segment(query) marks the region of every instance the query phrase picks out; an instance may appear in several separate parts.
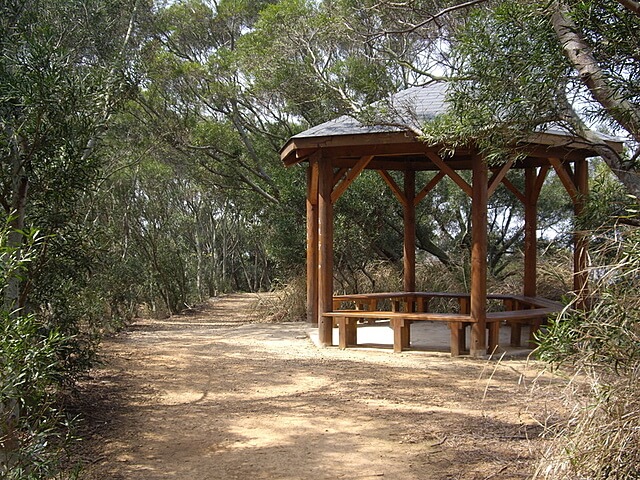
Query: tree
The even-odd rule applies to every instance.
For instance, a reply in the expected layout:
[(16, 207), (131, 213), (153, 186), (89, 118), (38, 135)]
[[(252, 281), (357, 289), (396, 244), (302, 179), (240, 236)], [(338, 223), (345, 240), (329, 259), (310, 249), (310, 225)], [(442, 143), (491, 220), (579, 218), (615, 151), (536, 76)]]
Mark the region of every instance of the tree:
[[(552, 123), (561, 125), (591, 145), (601, 156), (632, 195), (640, 196), (639, 157), (640, 137), (638, 127), (640, 95), (640, 72), (637, 59), (637, 40), (640, 29), (640, 17), (635, 10), (623, 6), (629, 2), (601, 1), (579, 1), (530, 2), (506, 1), (492, 3), (492, 8), (480, 8), (473, 11), (467, 23), (455, 33), (451, 41), (453, 88), (451, 94), (453, 113), (427, 132), (436, 140), (442, 132), (458, 132), (460, 142), (477, 141), (491, 157), (499, 158), (507, 146), (535, 129)], [(598, 124), (614, 132), (625, 132), (636, 152), (628, 156), (617, 154), (587, 128), (587, 122)]]
[[(2, 179), (0, 199), (5, 218), (11, 217), (14, 232), (22, 230), (27, 223), (38, 225), (46, 236), (53, 234), (67, 222), (80, 195), (91, 188), (100, 166), (95, 150), (112, 114), (127, 91), (125, 58), (135, 31), (136, 15), (143, 3), (124, 0), (97, 0), (86, 3), (70, 0), (46, 1), (30, 0), (25, 2), (3, 2), (1, 7), (0, 36), (0, 174)], [(20, 292), (17, 280), (12, 280), (4, 295), (6, 305), (24, 306), (28, 291)], [(22, 240), (19, 233), (12, 233), (9, 242), (10, 246), (18, 246)]]

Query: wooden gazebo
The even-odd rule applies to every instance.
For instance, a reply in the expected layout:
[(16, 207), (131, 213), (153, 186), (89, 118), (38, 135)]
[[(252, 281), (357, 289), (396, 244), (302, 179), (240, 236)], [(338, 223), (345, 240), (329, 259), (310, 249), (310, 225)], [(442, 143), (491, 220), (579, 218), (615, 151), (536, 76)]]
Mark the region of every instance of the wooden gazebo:
[[(357, 318), (390, 318), (397, 328), (398, 350), (409, 343), (408, 325), (415, 320), (445, 320), (452, 326), (452, 354), (456, 355), (465, 349), (459, 338), (460, 327), (471, 325), (469, 352), (472, 356), (484, 356), (497, 342), (496, 326), (503, 320), (525, 320), (535, 318), (532, 314), (495, 315), (487, 313), (487, 219), (488, 199), (501, 183), (523, 203), (525, 212), (524, 275), (523, 290), (504, 300), (506, 304), (528, 310), (540, 308), (541, 316), (549, 313), (549, 304), (536, 296), (536, 258), (537, 200), (548, 171), (555, 171), (573, 201), (576, 215), (582, 211), (584, 198), (588, 191), (588, 157), (596, 156), (590, 145), (557, 127), (534, 133), (527, 142), (518, 145), (521, 155), (497, 168), (490, 168), (475, 148), (456, 148), (453, 155), (444, 157), (442, 145), (428, 146), (414, 133), (421, 123), (446, 111), (446, 83), (435, 83), (425, 87), (416, 87), (400, 92), (391, 98), (387, 109), (393, 112), (391, 120), (379, 125), (364, 125), (352, 117), (344, 116), (317, 126), (292, 137), (281, 150), (281, 158), (286, 166), (307, 162), (307, 313), (309, 322), (318, 325), (319, 339), (323, 345), (331, 345), (334, 318), (341, 322), (340, 343), (343, 347), (355, 342), (355, 323)], [(334, 307), (333, 270), (333, 205), (364, 169), (377, 170), (404, 207), (404, 312), (344, 312)], [(418, 309), (425, 292), (415, 292), (416, 206), (445, 176), (449, 177), (472, 199), (471, 289), (468, 294), (460, 296), (460, 310), (449, 317), (426, 313), (429, 308)], [(576, 232), (574, 255), (574, 288), (576, 292), (585, 292), (587, 281), (586, 237)], [(509, 181), (507, 173), (515, 168), (525, 170), (525, 188), (522, 192)], [(416, 171), (434, 171), (434, 175), (426, 185), (416, 185)], [(602, 137), (602, 141), (618, 152), (623, 146), (614, 139)], [(404, 183), (400, 186), (388, 172), (403, 171)], [(471, 185), (457, 173), (464, 170), (472, 171)]]

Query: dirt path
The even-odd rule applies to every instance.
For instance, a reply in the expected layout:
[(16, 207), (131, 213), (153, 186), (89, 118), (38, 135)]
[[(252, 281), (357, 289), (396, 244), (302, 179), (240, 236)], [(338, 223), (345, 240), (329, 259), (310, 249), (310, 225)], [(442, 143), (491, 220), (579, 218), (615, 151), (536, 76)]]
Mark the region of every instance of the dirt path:
[(165, 321), (139, 321), (127, 332), (105, 342), (102, 349), (106, 362), (83, 388), (87, 440), (81, 449), (87, 479), (177, 479), (181, 480), (248, 479), (444, 479), (476, 480), (529, 478), (538, 452), (543, 446), (540, 424), (555, 415), (554, 393), (559, 387), (553, 379), (539, 379), (530, 395), (537, 367), (522, 360), (491, 362), (449, 357), (444, 353), (410, 352), (395, 354), (387, 350), (316, 348), (305, 334), (305, 324), (254, 324), (256, 296), (230, 296), (206, 305), (197, 315), (174, 317)]

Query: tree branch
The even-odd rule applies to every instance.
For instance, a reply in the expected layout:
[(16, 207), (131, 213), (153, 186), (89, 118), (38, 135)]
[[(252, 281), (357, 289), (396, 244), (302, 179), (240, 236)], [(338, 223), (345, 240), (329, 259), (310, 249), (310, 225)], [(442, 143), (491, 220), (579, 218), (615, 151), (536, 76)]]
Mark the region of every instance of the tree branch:
[(633, 0), (618, 0), (618, 4), (619, 3), (633, 13), (639, 16), (640, 16), (640, 2)]
[(605, 74), (599, 65), (588, 44), (579, 32), (578, 28), (570, 17), (569, 9), (563, 1), (555, 1), (552, 7), (551, 22), (556, 35), (560, 42), (567, 58), (573, 67), (578, 71), (581, 80), (591, 93), (595, 99), (615, 121), (619, 123), (636, 141), (640, 142), (640, 114), (634, 105), (621, 96), (617, 90), (611, 87)]
[(386, 34), (402, 34), (411, 33), (419, 29), (443, 16), (448, 14), (454, 11), (467, 8), (475, 5), (487, 2), (489, 0), (471, 0), (464, 3), (447, 7), (435, 14), (431, 15), (423, 21), (406, 29), (402, 30), (389, 31), (383, 32)]

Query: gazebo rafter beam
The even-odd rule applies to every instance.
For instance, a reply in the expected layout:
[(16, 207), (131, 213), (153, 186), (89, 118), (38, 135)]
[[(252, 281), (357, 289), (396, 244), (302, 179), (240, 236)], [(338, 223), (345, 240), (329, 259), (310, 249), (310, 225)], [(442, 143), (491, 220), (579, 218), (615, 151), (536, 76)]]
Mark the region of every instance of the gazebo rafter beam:
[(427, 184), (426, 186), (422, 188), (420, 192), (415, 196), (414, 201), (414, 205), (417, 206), (421, 200), (425, 198), (428, 193), (440, 182), (440, 180), (446, 176), (446, 173), (442, 171), (438, 171)]
[(573, 201), (574, 205), (578, 204), (579, 200), (579, 193), (574, 181), (572, 172), (566, 168), (562, 161), (556, 157), (550, 157), (549, 161), (553, 167), (566, 190)]
[(407, 199), (402, 188), (397, 184), (393, 178), (387, 171), (383, 170), (377, 170), (380, 175), (391, 189), (394, 194), (403, 206), (406, 206), (408, 203)]
[(342, 180), (345, 175), (349, 170), (349, 168), (345, 167), (344, 168), (340, 168), (337, 172), (334, 173), (333, 185), (334, 189), (338, 183)]
[(369, 155), (361, 157), (359, 161), (349, 170), (342, 182), (335, 186), (331, 197), (333, 202), (337, 201), (340, 197), (352, 183), (367, 166), (374, 157), (373, 155)]
[(536, 196), (536, 200), (538, 199), (543, 185), (549, 171), (551, 167), (550, 165), (543, 165), (540, 169), (536, 178), (535, 185), (535, 189), (534, 189)]
[(516, 158), (514, 157), (507, 162), (494, 172), (492, 176), (489, 181), (488, 188), (488, 197), (490, 198), (502, 181), (515, 162)]
[(426, 154), (429, 159), (442, 171), (446, 173), (469, 197), (472, 197), (472, 187), (452, 168), (436, 153), (431, 151), (427, 151)]

